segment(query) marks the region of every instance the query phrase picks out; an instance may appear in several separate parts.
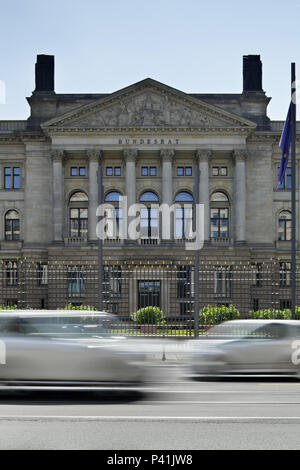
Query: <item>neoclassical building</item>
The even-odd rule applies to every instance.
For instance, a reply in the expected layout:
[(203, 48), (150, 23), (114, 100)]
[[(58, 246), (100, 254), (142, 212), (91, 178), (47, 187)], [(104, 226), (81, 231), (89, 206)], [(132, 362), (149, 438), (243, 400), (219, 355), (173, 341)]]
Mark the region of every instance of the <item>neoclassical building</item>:
[[(169, 240), (161, 238), (160, 215), (152, 204), (193, 204), (195, 192), (194, 183), (195, 171), (199, 170), (199, 200), (204, 206), (204, 246), (200, 253), (200, 263), (259, 263), (272, 259), (288, 263), (290, 255), (290, 171), (288, 167), (284, 185), (277, 191), (277, 174), (281, 156), (278, 144), (284, 121), (271, 121), (267, 115), (267, 108), (270, 101), (262, 87), (262, 67), (260, 56), (243, 56), (243, 89), (241, 93), (225, 94), (185, 93), (149, 78), (109, 94), (57, 94), (54, 85), (54, 56), (38, 55), (35, 68), (35, 90), (27, 100), (31, 109), (29, 119), (21, 121), (0, 121), (0, 258), (5, 272), (3, 282), (13, 287), (18, 263), (25, 259), (36, 260), (44, 273), (48, 263), (81, 264), (97, 262), (96, 212), (98, 201), (97, 168), (101, 165), (103, 176), (103, 200), (113, 207), (111, 214), (117, 228), (123, 225), (124, 214), (119, 204), (126, 195), (128, 206), (143, 203), (140, 215), (141, 230), (138, 240), (122, 240), (115, 231), (103, 244), (104, 261), (118, 266), (124, 263), (181, 263), (185, 266), (193, 263), (193, 253), (185, 249), (186, 234), (184, 228), (187, 219), (192, 218), (192, 210), (176, 210), (173, 222), (173, 235)], [(159, 290), (158, 297), (163, 298), (163, 285), (152, 275), (149, 289)], [(41, 305), (51, 305), (48, 294), (40, 294)], [(6, 288), (2, 304), (14, 297)], [(136, 308), (138, 301), (132, 298), (129, 310)], [(299, 158), (297, 153), (297, 182), (299, 186)], [(70, 289), (72, 279), (66, 286), (66, 297)], [(299, 214), (299, 191), (297, 191), (297, 205)], [(297, 226), (298, 247), (300, 230)]]

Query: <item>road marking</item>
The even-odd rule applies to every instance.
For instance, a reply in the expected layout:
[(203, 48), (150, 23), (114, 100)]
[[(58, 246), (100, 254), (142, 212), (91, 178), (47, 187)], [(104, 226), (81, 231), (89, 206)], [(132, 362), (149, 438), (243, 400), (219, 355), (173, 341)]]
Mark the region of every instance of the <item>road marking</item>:
[(187, 401), (181, 400), (146, 400), (148, 401), (142, 402), (147, 405), (160, 404), (165, 404), (163, 405), (170, 404), (219, 404), (242, 405), (278, 405), (300, 405), (300, 402), (281, 402), (275, 401), (271, 402), (243, 401), (217, 401), (195, 400), (191, 400)]
[(66, 416), (50, 416), (44, 415), (22, 416), (2, 415), (0, 417), (0, 421), (22, 421), (26, 422), (41, 421), (64, 422), (68, 421), (75, 422), (92, 422), (90, 421), (99, 422), (162, 422), (175, 423), (179, 422), (194, 423), (218, 423), (222, 422), (227, 423), (242, 423), (257, 422), (272, 423), (277, 422), (281, 423), (288, 422), (300, 423), (300, 416), (274, 416), (270, 417), (252, 416), (190, 416), (111, 416), (78, 416), (74, 415)]

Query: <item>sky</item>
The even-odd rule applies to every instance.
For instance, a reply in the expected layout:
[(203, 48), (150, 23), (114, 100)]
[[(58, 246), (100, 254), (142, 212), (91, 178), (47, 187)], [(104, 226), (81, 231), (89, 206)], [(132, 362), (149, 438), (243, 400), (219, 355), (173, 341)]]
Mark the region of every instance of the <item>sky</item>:
[(263, 65), (263, 88), (272, 99), (268, 107), (268, 116), (276, 121), (285, 119), (290, 98), (290, 64), (295, 61), (300, 83), (300, 0), (253, 0), (246, 2), (237, 0), (80, 0), (0, 0), (0, 84), (5, 84), (5, 103), (0, 103), (0, 120), (11, 119), (26, 119), (30, 113), (26, 99), (34, 89), (34, 66), (37, 54), (55, 54), (55, 92), (60, 93), (110, 93), (149, 77), (188, 93), (240, 93), (242, 89), (242, 55), (260, 54)]

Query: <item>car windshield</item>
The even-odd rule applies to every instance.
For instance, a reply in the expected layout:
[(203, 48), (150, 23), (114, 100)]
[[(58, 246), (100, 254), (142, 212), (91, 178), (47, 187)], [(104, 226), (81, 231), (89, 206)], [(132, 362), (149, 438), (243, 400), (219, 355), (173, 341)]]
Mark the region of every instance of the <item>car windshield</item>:
[(9, 335), (45, 336), (49, 337), (66, 339), (71, 338), (87, 338), (109, 336), (114, 318), (110, 315), (85, 314), (79, 315), (32, 315), (16, 316), (12, 314), (8, 315), (0, 315), (0, 334)]
[(276, 323), (272, 322), (265, 324), (254, 322), (250, 322), (243, 321), (239, 322), (225, 322), (221, 324), (211, 328), (207, 331), (206, 336), (211, 339), (277, 339), (282, 338), (288, 335), (288, 329), (287, 325), (280, 323)]

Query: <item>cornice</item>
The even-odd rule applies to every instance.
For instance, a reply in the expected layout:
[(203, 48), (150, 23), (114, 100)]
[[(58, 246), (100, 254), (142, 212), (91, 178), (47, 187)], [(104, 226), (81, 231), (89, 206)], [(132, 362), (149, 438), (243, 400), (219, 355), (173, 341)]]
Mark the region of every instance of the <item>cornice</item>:
[(126, 134), (131, 134), (133, 133), (137, 135), (154, 134), (159, 134), (163, 133), (174, 134), (183, 133), (187, 135), (197, 135), (201, 134), (210, 135), (229, 135), (231, 134), (243, 136), (248, 136), (253, 130), (248, 128), (220, 127), (199, 127), (195, 128), (187, 127), (96, 127), (67, 127), (45, 128), (45, 133), (50, 136), (60, 135), (60, 134), (73, 136), (74, 135), (84, 135), (84, 136), (96, 134), (109, 135), (115, 134), (119, 135)]

